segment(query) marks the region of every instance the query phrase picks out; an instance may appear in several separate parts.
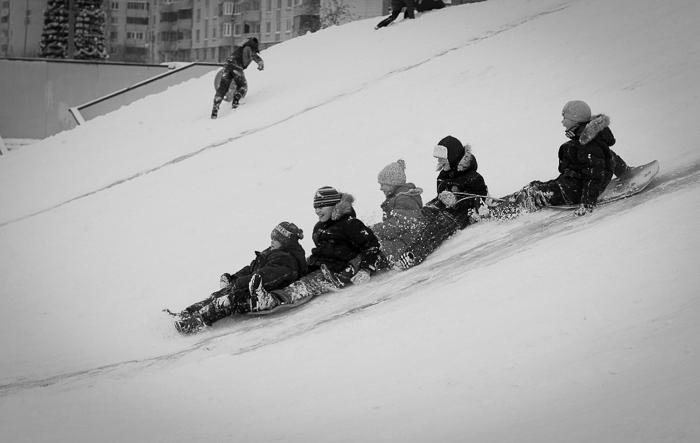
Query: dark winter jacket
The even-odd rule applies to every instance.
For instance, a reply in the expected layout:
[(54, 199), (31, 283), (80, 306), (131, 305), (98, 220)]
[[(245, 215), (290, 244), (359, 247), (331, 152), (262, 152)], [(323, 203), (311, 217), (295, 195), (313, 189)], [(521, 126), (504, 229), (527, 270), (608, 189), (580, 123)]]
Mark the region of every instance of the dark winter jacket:
[(307, 273), (307, 267), (304, 248), (297, 243), (293, 243), (278, 249), (268, 248), (261, 252), (255, 251), (256, 258), (247, 266), (232, 275), (233, 291), (247, 291), (250, 280), (253, 274), (258, 273), (261, 275), (264, 289), (270, 290), (283, 287), (295, 281)]
[(427, 11), (435, 9), (441, 9), (445, 7), (445, 3), (441, 0), (414, 0), (416, 11), (421, 12)]
[(363, 222), (356, 218), (356, 214), (352, 206), (354, 199), (351, 195), (342, 193), (340, 202), (335, 205), (331, 219), (324, 222), (318, 222), (314, 227), (312, 236), (315, 246), (312, 250), (312, 254), (308, 259), (309, 271), (318, 270), (323, 263), (332, 271), (338, 273), (344, 271), (352, 261), (358, 259), (359, 264), (355, 270), (362, 269), (374, 271), (379, 257), (379, 242), (374, 233)]
[[(450, 169), (447, 171), (441, 171), (437, 178), (437, 190), (438, 196), (426, 204), (427, 210), (436, 209), (442, 211), (457, 218), (461, 227), (466, 226), (470, 209), (478, 209), (481, 203), (481, 198), (457, 194), (460, 193), (466, 193), (483, 196), (487, 195), (488, 189), (482, 176), (477, 172), (478, 166), (477, 159), (472, 153), (469, 145), (464, 145), (465, 151), (463, 157), (458, 160), (450, 159)], [(454, 192), (457, 199), (457, 205), (450, 208), (446, 207), (439, 199), (439, 194), (444, 191)]]
[(615, 145), (615, 139), (609, 127), (610, 118), (602, 114), (593, 117), (591, 121), (583, 123), (572, 129), (566, 134), (572, 139), (560, 146), (558, 154), (560, 175), (557, 179), (566, 199), (573, 203), (579, 203), (595, 205), (598, 197), (611, 180), (614, 166), (613, 154), (609, 147)]
[(259, 52), (259, 48), (256, 42), (249, 40), (241, 46), (235, 48), (231, 56), (229, 56), (225, 63), (224, 68), (226, 71), (239, 70), (243, 70), (247, 68), (252, 61), (256, 61), (256, 63), (260, 63), (262, 60), (258, 54)]

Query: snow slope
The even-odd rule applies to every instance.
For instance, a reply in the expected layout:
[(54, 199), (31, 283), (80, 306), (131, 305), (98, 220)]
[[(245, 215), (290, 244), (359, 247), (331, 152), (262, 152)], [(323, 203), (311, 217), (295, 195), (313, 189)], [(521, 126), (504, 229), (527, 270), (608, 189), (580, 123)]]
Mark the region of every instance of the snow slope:
[[(266, 71), (247, 70), (251, 90), (242, 107), (210, 121), (213, 72), (0, 158), (0, 428), (8, 441), (461, 441), (697, 441), (700, 436), (699, 274), (700, 156), (697, 151), (700, 59), (700, 6), (693, 0), (491, 0), (423, 14), (417, 19), (374, 32), (374, 20), (356, 22), (289, 41), (263, 52)], [(555, 176), (556, 152), (563, 139), (559, 109), (569, 99), (583, 99), (611, 117), (619, 154), (633, 165), (658, 158), (663, 169), (649, 191), (578, 220), (566, 213), (541, 212), (510, 223), (483, 223), (456, 235), (420, 267), (379, 277), (366, 286), (326, 295), (284, 316), (221, 322), (210, 333), (181, 338), (160, 308), (181, 308), (217, 289), (219, 274), (248, 264), (253, 250), (266, 247), (272, 227), (281, 220), (293, 221), (310, 233), (315, 218), (310, 202), (315, 188), (328, 184), (355, 195), (358, 215), (369, 224), (380, 220), (377, 172), (391, 160), (406, 159), (408, 178), (424, 188), (426, 200), (434, 195), (433, 144), (449, 133), (471, 144), (493, 196), (509, 193), (531, 180)]]

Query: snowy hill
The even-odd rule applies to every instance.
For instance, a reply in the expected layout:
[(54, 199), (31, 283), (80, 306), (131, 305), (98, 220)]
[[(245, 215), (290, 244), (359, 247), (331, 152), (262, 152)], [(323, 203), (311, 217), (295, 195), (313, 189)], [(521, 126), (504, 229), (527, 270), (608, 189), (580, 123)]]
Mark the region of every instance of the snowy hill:
[[(359, 21), (289, 41), (264, 51), (266, 71), (247, 70), (250, 92), (239, 110), (223, 109), (218, 120), (210, 120), (213, 74), (191, 81), (0, 158), (0, 426), (7, 441), (567, 441), (697, 441), (700, 437), (700, 314), (699, 151), (700, 5), (694, 0), (493, 0), (431, 12), (374, 32), (375, 20)], [(541, 212), (510, 223), (484, 223), (461, 231), (418, 268), (379, 277), (365, 286), (325, 295), (284, 316), (223, 322), (204, 335), (180, 337), (161, 308), (179, 309), (217, 289), (219, 274), (248, 264), (253, 250), (266, 247), (272, 227), (281, 220), (293, 221), (310, 234), (315, 218), (311, 203), (314, 189), (328, 184), (355, 195), (358, 216), (369, 224), (380, 220), (377, 172), (389, 162), (405, 158), (408, 178), (433, 196), (435, 175), (432, 146), (449, 133), (471, 144), (492, 195), (504, 195), (532, 180), (556, 176), (556, 149), (564, 141), (559, 110), (569, 99), (582, 99), (611, 117), (617, 152), (632, 165), (659, 159), (663, 169), (648, 192), (577, 219), (566, 213)]]

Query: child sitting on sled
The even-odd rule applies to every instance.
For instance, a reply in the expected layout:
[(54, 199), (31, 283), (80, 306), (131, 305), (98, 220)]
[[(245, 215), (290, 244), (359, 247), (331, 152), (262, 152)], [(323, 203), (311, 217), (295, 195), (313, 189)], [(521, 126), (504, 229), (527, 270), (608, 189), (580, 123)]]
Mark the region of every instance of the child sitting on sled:
[(297, 305), (303, 303), (320, 294), (345, 287), (350, 284), (361, 284), (367, 282), (376, 270), (380, 259), (378, 239), (369, 227), (357, 218), (352, 205), (354, 199), (352, 195), (340, 192), (328, 185), (317, 190), (314, 196), (313, 205), (319, 220), (314, 227), (312, 237), (315, 246), (307, 260), (309, 274), (283, 288), (271, 290), (254, 277), (250, 284), (251, 301), (251, 311), (256, 312), (271, 310), (284, 305)]
[(284, 221), (272, 229), (270, 247), (260, 252), (255, 252), (256, 257), (250, 264), (231, 274), (226, 273), (221, 276), (221, 290), (214, 293), (208, 298), (190, 306), (180, 313), (175, 323), (176, 327), (180, 332), (189, 333), (197, 331), (235, 313), (242, 313), (250, 311), (250, 296), (249, 287), (251, 280), (256, 275), (256, 284), (270, 290), (284, 287), (307, 273), (307, 267), (304, 248), (299, 244), (299, 240), (303, 238), (303, 231), (294, 224)]
[(603, 114), (592, 116), (590, 106), (581, 100), (567, 102), (562, 111), (562, 122), (566, 135), (570, 140), (560, 146), (558, 154), (559, 162), (559, 176), (555, 179), (543, 182), (539, 181), (532, 182), (519, 191), (503, 198), (501, 203), (491, 210), (492, 217), (501, 218), (512, 218), (522, 212), (533, 212), (545, 206), (578, 205), (575, 214), (579, 216), (589, 213), (595, 208), (598, 197), (605, 189), (613, 176), (622, 177), (629, 169), (628, 165), (610, 148), (616, 141), (610, 128), (610, 118)]

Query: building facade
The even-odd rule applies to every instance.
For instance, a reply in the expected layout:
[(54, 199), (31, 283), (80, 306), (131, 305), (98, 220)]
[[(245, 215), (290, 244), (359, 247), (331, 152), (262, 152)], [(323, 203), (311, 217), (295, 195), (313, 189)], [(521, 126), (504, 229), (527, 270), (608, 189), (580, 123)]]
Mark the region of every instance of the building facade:
[[(321, 28), (321, 16), (324, 10), (342, 4), (348, 7), (347, 22), (388, 14), (390, 0), (104, 0), (103, 7), (106, 16), (105, 37), (110, 61), (134, 63), (199, 62), (221, 63), (229, 56), (233, 48), (251, 37), (258, 38), (262, 49)], [(49, 0), (0, 0), (0, 57), (39, 57), (39, 45), (44, 23), (44, 11)], [(475, 2), (484, 0), (447, 0), (453, 5)]]
[(44, 22), (44, 11), (47, 5), (47, 0), (0, 0), (0, 57), (38, 57), (40, 52), (39, 46)]

